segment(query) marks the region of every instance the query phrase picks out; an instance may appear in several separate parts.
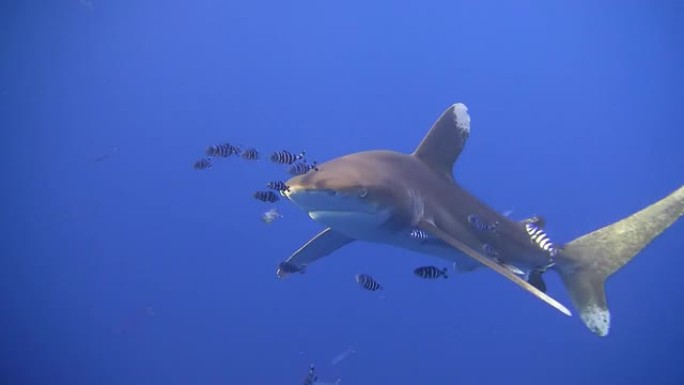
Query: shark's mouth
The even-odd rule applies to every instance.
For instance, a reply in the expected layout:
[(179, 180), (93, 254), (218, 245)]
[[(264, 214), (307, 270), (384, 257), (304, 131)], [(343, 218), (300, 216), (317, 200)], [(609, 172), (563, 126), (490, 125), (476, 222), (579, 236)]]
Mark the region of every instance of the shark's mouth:
[(339, 213), (348, 212), (364, 212), (373, 213), (378, 211), (377, 205), (371, 203), (361, 197), (332, 190), (322, 189), (318, 190), (312, 189), (292, 188), (282, 194), (302, 209), (310, 213), (319, 211), (322, 212)]
[(387, 216), (382, 213), (376, 212), (347, 211), (339, 210), (315, 210), (308, 213), (308, 214), (311, 219), (321, 222), (343, 222), (347, 223), (354, 222), (360, 225), (364, 224), (377, 226), (380, 225), (387, 220)]
[(390, 216), (387, 211), (358, 211), (336, 210), (315, 210), (307, 212), (310, 218), (319, 223), (356, 239), (376, 239), (381, 235), (383, 226), (387, 221)]
[(391, 209), (370, 200), (367, 193), (342, 192), (329, 189), (309, 189), (294, 187), (283, 194), (297, 206), (308, 214), (310, 218), (319, 223), (356, 239), (377, 239), (384, 230), (384, 226), (391, 217)]

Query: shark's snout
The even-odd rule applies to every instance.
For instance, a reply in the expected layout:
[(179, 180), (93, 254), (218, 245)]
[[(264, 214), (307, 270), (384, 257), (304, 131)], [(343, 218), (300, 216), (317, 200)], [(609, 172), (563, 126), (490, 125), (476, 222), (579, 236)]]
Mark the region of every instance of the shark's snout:
[(355, 211), (362, 207), (366, 206), (366, 202), (362, 202), (367, 193), (353, 194), (345, 193), (339, 190), (327, 189), (319, 189), (295, 185), (290, 186), (288, 190), (282, 192), (283, 195), (302, 209), (308, 212), (321, 210), (332, 211)]
[(356, 239), (375, 238), (377, 230), (389, 217), (389, 211), (367, 199), (369, 194), (367, 189), (355, 189), (351, 191), (345, 191), (330, 189), (319, 189), (294, 185), (282, 194), (302, 210), (306, 212), (311, 219)]

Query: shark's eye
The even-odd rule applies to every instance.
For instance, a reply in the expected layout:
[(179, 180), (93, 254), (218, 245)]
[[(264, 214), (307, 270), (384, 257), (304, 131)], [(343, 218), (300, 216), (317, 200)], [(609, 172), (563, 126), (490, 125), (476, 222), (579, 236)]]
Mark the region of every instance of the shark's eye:
[(365, 198), (368, 194), (368, 190), (364, 188), (360, 190), (359, 195), (361, 198)]

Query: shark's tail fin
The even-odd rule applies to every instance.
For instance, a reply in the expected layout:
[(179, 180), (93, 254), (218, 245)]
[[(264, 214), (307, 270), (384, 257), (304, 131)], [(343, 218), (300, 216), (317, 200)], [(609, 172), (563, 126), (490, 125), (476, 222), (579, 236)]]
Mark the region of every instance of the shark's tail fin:
[(608, 335), (610, 323), (610, 315), (607, 305), (604, 284), (605, 280), (627, 263), (656, 237), (684, 214), (684, 185), (671, 194), (657, 202), (617, 222), (577, 238), (564, 246), (562, 256), (563, 262), (559, 263), (558, 270), (574, 304), (586, 326), (593, 332), (601, 336)]

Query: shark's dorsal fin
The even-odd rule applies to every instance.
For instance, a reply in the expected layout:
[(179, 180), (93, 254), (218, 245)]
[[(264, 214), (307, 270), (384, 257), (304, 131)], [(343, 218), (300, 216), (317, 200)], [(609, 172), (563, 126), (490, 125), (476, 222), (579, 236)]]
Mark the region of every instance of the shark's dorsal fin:
[(470, 130), (470, 118), (467, 112), (467, 107), (461, 103), (456, 103), (448, 108), (435, 122), (421, 142), (413, 153), (414, 156), (420, 159), (434, 170), (452, 180), (452, 171), (454, 163), (462, 151), (469, 136)]
[(468, 246), (442, 230), (432, 223), (423, 219), (418, 222), (418, 226), (429, 233), (441, 239), (446, 243), (481, 263), (491, 268), (498, 273), (504, 276), (514, 282), (527, 291), (566, 315), (570, 316), (571, 312), (563, 305), (526, 281), (517, 276), (507, 269)]

